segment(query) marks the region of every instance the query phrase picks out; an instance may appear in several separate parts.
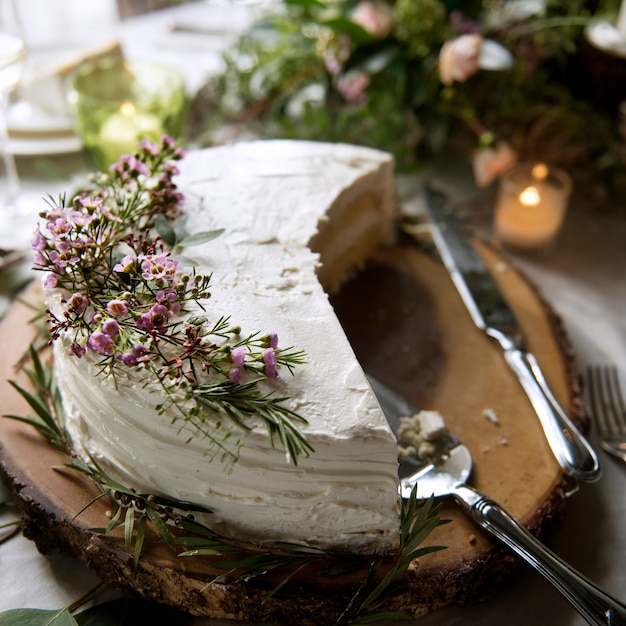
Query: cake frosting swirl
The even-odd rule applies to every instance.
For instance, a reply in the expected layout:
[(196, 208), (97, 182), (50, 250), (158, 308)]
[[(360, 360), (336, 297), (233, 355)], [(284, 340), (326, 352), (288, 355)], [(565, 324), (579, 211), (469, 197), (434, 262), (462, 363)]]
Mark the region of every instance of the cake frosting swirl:
[[(397, 444), (328, 300), (327, 292), (337, 289), (377, 246), (391, 238), (393, 203), (393, 162), (387, 154), (367, 148), (310, 142), (260, 141), (190, 152), (181, 164), (177, 183), (184, 196), (188, 233), (224, 228), (223, 234), (213, 241), (185, 250), (200, 273), (212, 273), (211, 297), (205, 311), (191, 309), (186, 315), (211, 315), (212, 311), (232, 313), (245, 333), (269, 327), (284, 344), (298, 346), (306, 352), (306, 365), (261, 385), (289, 398), (290, 407), (307, 420), (301, 428), (314, 451), (296, 463), (269, 439), (261, 421), (238, 434), (242, 444), (238, 460), (228, 472), (206, 454), (206, 445), (192, 427), (155, 410), (156, 393), (141, 370), (113, 378), (99, 373), (97, 356), (86, 353), (80, 360), (68, 355), (74, 337), (61, 333), (54, 347), (55, 369), (67, 416), (67, 429), (79, 454), (93, 459), (114, 478), (135, 489), (205, 506), (213, 512), (202, 520), (221, 533), (259, 542), (283, 542), (362, 552), (388, 552), (398, 545)], [(58, 290), (48, 290), (49, 307), (58, 305)]]

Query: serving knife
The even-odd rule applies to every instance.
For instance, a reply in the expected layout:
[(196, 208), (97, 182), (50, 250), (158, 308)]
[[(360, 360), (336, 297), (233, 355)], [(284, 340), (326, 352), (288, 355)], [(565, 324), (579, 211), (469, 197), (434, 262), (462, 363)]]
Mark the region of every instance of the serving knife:
[(503, 352), (505, 361), (515, 374), (529, 399), (539, 419), (547, 440), (557, 461), (565, 473), (579, 481), (592, 482), (600, 478), (601, 470), (597, 454), (571, 421), (553, 394), (534, 355), (525, 349), (522, 330), (513, 312), (479, 254), (467, 237), (455, 215), (450, 209), (445, 194), (431, 188), (425, 188), (426, 206), (431, 220), (433, 241), (450, 276), (475, 325), (498, 344)]

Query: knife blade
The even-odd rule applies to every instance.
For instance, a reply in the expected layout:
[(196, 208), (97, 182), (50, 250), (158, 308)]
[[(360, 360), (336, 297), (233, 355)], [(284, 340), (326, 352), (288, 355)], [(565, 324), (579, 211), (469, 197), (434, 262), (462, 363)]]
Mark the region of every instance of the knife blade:
[(579, 481), (592, 482), (599, 479), (601, 472), (598, 456), (589, 443), (571, 421), (553, 394), (535, 357), (525, 348), (522, 328), (500, 289), (449, 206), (445, 194), (428, 187), (425, 190), (427, 210), (431, 221), (433, 241), (452, 280), (475, 325), (497, 343), (503, 351), (505, 361), (517, 377), (539, 419), (547, 440), (557, 461), (565, 472)]

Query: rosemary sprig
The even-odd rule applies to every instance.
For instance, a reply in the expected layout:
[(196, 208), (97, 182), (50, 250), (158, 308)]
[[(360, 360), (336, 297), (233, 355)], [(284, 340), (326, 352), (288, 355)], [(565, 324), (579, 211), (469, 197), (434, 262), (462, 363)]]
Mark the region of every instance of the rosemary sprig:
[(223, 382), (199, 386), (193, 391), (194, 396), (200, 403), (216, 412), (223, 411), (233, 421), (243, 428), (249, 429), (247, 422), (251, 416), (257, 416), (265, 422), (272, 444), (275, 436), (279, 438), (290, 459), (297, 465), (297, 458), (303, 454), (307, 456), (312, 452), (313, 448), (292, 420), (307, 422), (304, 418), (283, 404), (286, 398), (282, 397), (276, 397), (273, 392), (263, 394), (257, 387), (257, 379), (238, 385), (227, 382)]
[(69, 451), (70, 445), (64, 427), (64, 414), (60, 394), (54, 379), (52, 367), (49, 363), (42, 363), (35, 346), (31, 345), (28, 353), (33, 368), (23, 367), (22, 369), (27, 375), (36, 392), (32, 393), (23, 388), (14, 381), (8, 381), (11, 385), (27, 402), (36, 414), (25, 417), (12, 415), (4, 416), (33, 426), (47, 439), (54, 445), (64, 451)]

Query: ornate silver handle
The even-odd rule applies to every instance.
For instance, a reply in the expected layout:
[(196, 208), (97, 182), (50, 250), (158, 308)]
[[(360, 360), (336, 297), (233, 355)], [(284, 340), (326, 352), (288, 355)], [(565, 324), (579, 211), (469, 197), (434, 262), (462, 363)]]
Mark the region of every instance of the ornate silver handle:
[(478, 524), (498, 538), (550, 581), (589, 623), (601, 626), (626, 626), (626, 605), (613, 598), (547, 548), (531, 534), (512, 516), (501, 506), (467, 485), (459, 483), (452, 488), (452, 494), (455, 498)]
[(587, 441), (570, 420), (551, 392), (534, 356), (518, 349), (508, 337), (499, 331), (487, 329), (487, 334), (496, 340), (504, 350), (505, 360), (517, 377), (537, 414), (549, 444), (559, 464), (567, 474), (580, 481), (591, 482), (599, 479), (601, 472), (598, 456)]

